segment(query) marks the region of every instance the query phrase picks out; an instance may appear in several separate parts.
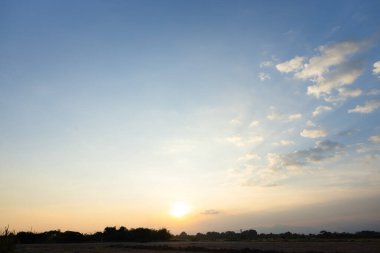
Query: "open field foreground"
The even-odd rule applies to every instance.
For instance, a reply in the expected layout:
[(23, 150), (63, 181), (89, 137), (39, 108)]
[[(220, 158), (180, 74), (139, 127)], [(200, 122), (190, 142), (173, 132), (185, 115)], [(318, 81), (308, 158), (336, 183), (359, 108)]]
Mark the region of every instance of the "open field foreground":
[(71, 244), (18, 244), (16, 250), (17, 253), (121, 253), (125, 252), (138, 253), (169, 253), (173, 252), (196, 253), (265, 253), (288, 252), (295, 252), (304, 253), (311, 252), (315, 253), (319, 252), (328, 253), (376, 253), (380, 252), (380, 241), (376, 240), (370, 241), (330, 241), (308, 242), (285, 241), (281, 242), (181, 242), (159, 243), (93, 243)]

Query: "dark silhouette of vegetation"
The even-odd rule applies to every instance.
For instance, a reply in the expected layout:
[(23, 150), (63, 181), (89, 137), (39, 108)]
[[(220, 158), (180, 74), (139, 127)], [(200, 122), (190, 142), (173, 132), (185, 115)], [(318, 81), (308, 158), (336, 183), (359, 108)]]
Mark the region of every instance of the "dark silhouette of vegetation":
[(265, 233), (258, 234), (256, 230), (250, 229), (251, 230), (242, 231), (239, 233), (232, 231), (220, 232), (222, 233), (216, 232), (198, 233), (194, 235), (189, 235), (185, 232), (181, 232), (180, 234), (173, 237), (173, 240), (186, 241), (250, 241), (254, 240), (265, 241), (277, 241), (300, 240), (324, 240), (328, 239), (335, 240), (367, 239), (380, 239), (380, 232), (368, 231), (363, 231), (355, 233), (342, 233), (322, 231), (318, 234), (301, 234), (288, 232), (277, 234), (269, 233), (271, 234), (263, 234)]
[(106, 227), (103, 232), (97, 232), (93, 234), (82, 234), (78, 232), (72, 231), (68, 231), (62, 232), (59, 230), (55, 230), (41, 233), (25, 232), (21, 232), (17, 233), (16, 238), (17, 242), (20, 243), (30, 244), (35, 243), (70, 243), (93, 242), (144, 242), (163, 241), (167, 241), (173, 237), (168, 230), (164, 228), (157, 230), (145, 228), (128, 229), (122, 226), (118, 229), (115, 227)]
[[(6, 230), (1, 237), (1, 247), (7, 247), (5, 245), (14, 245), (14, 242), (26, 244), (39, 243), (71, 243), (94, 242), (143, 242), (166, 241), (172, 240), (179, 241), (267, 241), (278, 241), (301, 240), (307, 241), (312, 240), (342, 240), (365, 239), (380, 239), (380, 232), (368, 231), (363, 231), (355, 233), (341, 233), (322, 231), (318, 234), (300, 234), (288, 232), (277, 234), (258, 234), (256, 230), (252, 229), (238, 232), (231, 231), (221, 232), (216, 232), (198, 233), (194, 235), (188, 235), (185, 231), (177, 235), (172, 235), (165, 227), (159, 230), (144, 228), (134, 228), (128, 229), (122, 226), (120, 228), (112, 227), (107, 227), (101, 232), (97, 232), (93, 234), (84, 234), (73, 231), (68, 231), (62, 232), (59, 230), (54, 230), (40, 233), (28, 232), (20, 232), (15, 235), (10, 233)], [(0, 252), (12, 252), (10, 251), (0, 250)]]
[(14, 252), (15, 246), (16, 241), (14, 233), (9, 232), (9, 227), (5, 227), (4, 231), (0, 233), (0, 253), (9, 253)]

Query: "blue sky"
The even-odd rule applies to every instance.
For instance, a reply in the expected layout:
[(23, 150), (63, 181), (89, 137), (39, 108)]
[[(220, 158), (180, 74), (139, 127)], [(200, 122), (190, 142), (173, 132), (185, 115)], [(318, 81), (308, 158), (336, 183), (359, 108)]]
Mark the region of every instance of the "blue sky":
[[(380, 3), (373, 1), (115, 1), (1, 1), (0, 6), (0, 113), (1, 117), (0, 130), (0, 224), (9, 225), (17, 230), (45, 230), (58, 228), (92, 232), (110, 225), (166, 227), (175, 232), (186, 231), (232, 230), (259, 228), (264, 231), (290, 229), (299, 231), (380, 229), (380, 202), (380, 156), (380, 90), (379, 19)], [(170, 216), (170, 208), (179, 201), (188, 205), (188, 214), (181, 218)]]

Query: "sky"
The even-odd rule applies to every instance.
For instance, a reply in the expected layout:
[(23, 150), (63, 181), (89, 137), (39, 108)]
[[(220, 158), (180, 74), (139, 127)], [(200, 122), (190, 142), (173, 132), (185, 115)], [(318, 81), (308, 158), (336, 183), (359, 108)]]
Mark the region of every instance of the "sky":
[(167, 228), (174, 233), (255, 229), (261, 232), (299, 232), (380, 230), (380, 15), (380, 2), (367, 0), (294, 1), (152, 0), (127, 1), (71, 0), (2, 0), (0, 4), (0, 224), (16, 231), (46, 231), (56, 229), (93, 233), (109, 226)]

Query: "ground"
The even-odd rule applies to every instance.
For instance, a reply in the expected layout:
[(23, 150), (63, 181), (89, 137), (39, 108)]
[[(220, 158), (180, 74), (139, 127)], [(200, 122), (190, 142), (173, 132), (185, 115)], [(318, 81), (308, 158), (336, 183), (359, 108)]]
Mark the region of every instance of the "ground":
[[(21, 244), (17, 245), (16, 249), (16, 253), (122, 253), (126, 252), (133, 253), (174, 253), (178, 252), (189, 253), (219, 253), (238, 252), (238, 250), (250, 249), (252, 253), (261, 252), (253, 249), (266, 251), (291, 252), (298, 252), (296, 253), (309, 252), (338, 253), (376, 253), (380, 252), (380, 240), (363, 240), (361, 241), (318, 241), (308, 242), (294, 241), (260, 242), (178, 242), (146, 243), (141, 244), (135, 243), (92, 243), (70, 244), (31, 244), (33, 245)], [(249, 253), (249, 250), (244, 251)]]

